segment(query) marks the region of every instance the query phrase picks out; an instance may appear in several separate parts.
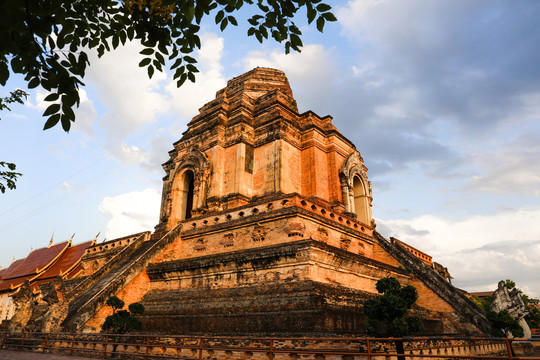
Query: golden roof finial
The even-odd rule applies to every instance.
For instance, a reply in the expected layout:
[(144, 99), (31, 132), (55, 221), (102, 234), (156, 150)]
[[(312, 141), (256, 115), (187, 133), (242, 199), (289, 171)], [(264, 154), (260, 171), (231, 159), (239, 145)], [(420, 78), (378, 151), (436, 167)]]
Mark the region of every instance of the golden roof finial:
[(54, 237), (54, 230), (50, 240), (48, 247), (50, 248), (52, 246)]
[(98, 237), (100, 234), (100, 230), (98, 233), (92, 241), (92, 245), (95, 245), (97, 242)]
[(71, 246), (73, 238), (74, 238), (75, 234), (76, 233), (74, 233), (69, 240), (68, 244), (69, 243), (68, 247), (69, 246)]

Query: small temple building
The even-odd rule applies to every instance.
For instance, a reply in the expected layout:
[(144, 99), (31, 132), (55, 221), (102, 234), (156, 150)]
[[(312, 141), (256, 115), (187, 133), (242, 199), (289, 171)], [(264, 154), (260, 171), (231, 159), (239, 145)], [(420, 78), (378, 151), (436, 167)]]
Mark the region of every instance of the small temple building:
[[(31, 251), (29, 255), (25, 258), (13, 261), (9, 267), (4, 269), (0, 269), (0, 324), (6, 320), (11, 320), (15, 313), (15, 305), (13, 301), (13, 296), (17, 295), (23, 288), (29, 291), (32, 297), (40, 297), (41, 293), (40, 286), (51, 282), (57, 279), (70, 279), (79, 276), (81, 272), (81, 259), (87, 248), (95, 243), (96, 239), (76, 245), (72, 244), (73, 237), (67, 241), (53, 245), (53, 237), (51, 239), (48, 247), (41, 248)], [(20, 309), (22, 304), (18, 304)]]
[[(483, 334), (489, 327), (482, 310), (451, 285), (447, 276), (438, 271), (430, 256), (395, 239), (389, 241), (376, 232), (371, 210), (372, 190), (364, 160), (354, 144), (336, 129), (330, 116), (320, 116), (311, 111), (300, 113), (285, 74), (275, 69), (257, 68), (231, 80), (191, 121), (181, 139), (174, 143), (166, 163), (159, 222), (154, 230), (87, 246), (77, 276), (66, 278), (43, 290), (41, 299), (35, 301), (43, 309), (40, 317), (31, 315), (38, 306), (24, 308), (31, 313), (10, 322), (9, 328), (48, 331), (100, 331), (102, 323), (111, 310), (104, 302), (114, 294), (127, 303), (141, 302), (146, 310), (141, 318), (145, 332), (181, 333), (305, 335), (314, 334), (364, 334), (362, 303), (378, 295), (375, 286), (379, 279), (390, 276), (417, 289), (420, 296), (411, 312), (422, 319), (426, 334)], [(31, 324), (22, 320), (35, 319)]]

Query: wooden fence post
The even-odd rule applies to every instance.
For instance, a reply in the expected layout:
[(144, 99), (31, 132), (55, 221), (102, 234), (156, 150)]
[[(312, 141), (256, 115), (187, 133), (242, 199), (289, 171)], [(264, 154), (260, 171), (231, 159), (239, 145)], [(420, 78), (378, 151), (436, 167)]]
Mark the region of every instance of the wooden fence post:
[(70, 349), (70, 356), (72, 355), (73, 351), (74, 344), (76, 335), (75, 333), (72, 338)]
[(511, 340), (509, 338), (505, 338), (506, 345), (508, 353), (508, 357), (509, 359), (513, 359), (515, 355), (511, 344)]
[(201, 337), (199, 341), (199, 350), (198, 359), (201, 360), (202, 360), (203, 343), (203, 338)]
[(106, 335), (105, 342), (104, 346), (103, 359), (106, 359), (107, 351), (108, 341), (109, 335)]
[(19, 351), (22, 351), (24, 345), (24, 341), (26, 336), (26, 333), (23, 333), (23, 337), (22, 338), (20, 347)]
[(1, 345), (0, 349), (3, 349), (5, 344), (5, 341), (7, 333), (4, 333), (3, 336), (2, 343), (2, 347)]
[(370, 340), (368, 339), (366, 339), (367, 353), (368, 360), (372, 360), (371, 353), (371, 347)]
[(274, 340), (272, 339), (270, 339), (269, 350), (269, 360), (273, 360), (274, 359), (273, 348)]
[(146, 336), (146, 347), (145, 358), (143, 359), (147, 360), (148, 359), (149, 349), (149, 336)]

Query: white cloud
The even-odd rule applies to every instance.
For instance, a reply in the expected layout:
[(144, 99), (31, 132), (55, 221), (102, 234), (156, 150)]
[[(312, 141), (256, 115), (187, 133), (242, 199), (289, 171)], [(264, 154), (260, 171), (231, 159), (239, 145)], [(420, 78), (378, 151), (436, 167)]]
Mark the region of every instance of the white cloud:
[(142, 191), (137, 191), (119, 195), (112, 197), (107, 197), (103, 199), (99, 206), (99, 211), (104, 215), (109, 218), (105, 232), (105, 236), (109, 239), (116, 238), (138, 232), (150, 230), (152, 231), (154, 227), (158, 222), (159, 211), (161, 196), (160, 192), (153, 188), (149, 188)]
[(72, 126), (72, 130), (80, 132), (86, 135), (91, 136), (94, 134), (93, 127), (94, 124), (97, 119), (97, 113), (94, 107), (92, 100), (89, 99), (85, 90), (81, 88), (79, 89), (80, 103), (79, 107), (75, 109), (76, 121)]
[[(301, 53), (296, 53), (284, 54), (282, 50), (262, 51), (254, 51), (248, 54), (244, 60), (245, 70), (250, 70), (256, 67), (266, 67), (275, 68), (284, 71), (294, 92), (295, 98), (298, 102), (300, 112), (307, 110), (303, 106), (316, 107), (308, 109), (316, 111), (325, 108), (325, 104), (332, 100), (333, 89), (336, 69), (332, 57), (332, 51), (319, 44), (308, 44), (303, 47)], [(322, 113), (319, 115), (325, 115), (328, 113)]]
[(443, 252), (448, 251), (455, 251), (484, 246), (491, 243), (510, 240), (523, 241), (540, 239), (540, 230), (535, 219), (540, 219), (540, 207), (538, 208), (521, 208), (499, 212), (492, 215), (475, 215), (459, 220), (453, 220), (433, 215), (424, 215), (408, 220), (380, 220), (382, 224), (392, 232), (387, 235), (396, 237), (413, 245), (423, 243), (422, 247), (429, 247), (431, 251)]
[(455, 278), (456, 285), (472, 291), (489, 290), (501, 280), (509, 278), (519, 282), (536, 294), (540, 294), (540, 280), (536, 276), (540, 271), (540, 264), (537, 260), (540, 256), (540, 228), (537, 223), (540, 218), (540, 206), (503, 211), (492, 215), (476, 215), (460, 220), (450, 220), (432, 215), (426, 215), (407, 220), (378, 220), (380, 231), (386, 236), (393, 236), (433, 256), (433, 260), (447, 266)]
[(475, 175), (466, 185), (465, 189), (473, 191), (493, 193), (503, 195), (510, 194), (540, 197), (540, 163), (538, 160), (540, 157), (540, 145), (537, 140), (540, 135), (540, 132), (535, 133), (529, 126), (529, 134), (517, 136), (506, 142), (499, 140), (496, 149), (477, 156), (476, 161), (479, 170), (479, 174)]
[(32, 98), (31, 95), (25, 103), (25, 106), (27, 106), (33, 109), (44, 111), (51, 103), (45, 102), (44, 99), (48, 94), (49, 93), (44, 90), (40, 88), (38, 88), (35, 92), (35, 98), (34, 102)]
[(131, 42), (111, 52), (107, 53), (101, 58), (94, 57), (90, 59), (91, 65), (88, 70), (87, 78), (94, 87), (101, 101), (108, 111), (101, 117), (99, 123), (101, 128), (105, 130), (106, 143), (105, 147), (115, 156), (124, 159), (123, 153), (117, 154), (119, 144), (123, 143), (127, 137), (133, 134), (147, 124), (154, 122), (159, 114), (167, 113), (170, 109), (170, 98), (161, 92), (160, 87), (166, 76), (163, 72), (156, 71), (152, 79), (149, 79), (145, 68), (141, 68), (137, 65), (144, 57), (138, 53), (144, 48), (139, 43)]

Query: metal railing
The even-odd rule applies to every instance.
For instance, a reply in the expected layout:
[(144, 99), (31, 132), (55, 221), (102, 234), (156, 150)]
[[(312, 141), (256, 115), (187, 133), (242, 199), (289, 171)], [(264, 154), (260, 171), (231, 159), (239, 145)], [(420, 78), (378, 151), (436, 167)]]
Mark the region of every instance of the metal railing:
[[(399, 338), (337, 338), (260, 337), (198, 336), (176, 335), (77, 333), (62, 333), (0, 332), (0, 351), (4, 349), (26, 351), (63, 353), (70, 355), (78, 355), (103, 358), (156, 359), (263, 359), (276, 360), (280, 359), (349, 360), (363, 359), (372, 360), (393, 360), (403, 356), (408, 360), (419, 360), (423, 358), (442, 359), (514, 359), (540, 360), (539, 353), (531, 353), (534, 349), (533, 344), (525, 339), (462, 337), (421, 337)], [(396, 345), (399, 340), (403, 342), (403, 353), (398, 353)]]

